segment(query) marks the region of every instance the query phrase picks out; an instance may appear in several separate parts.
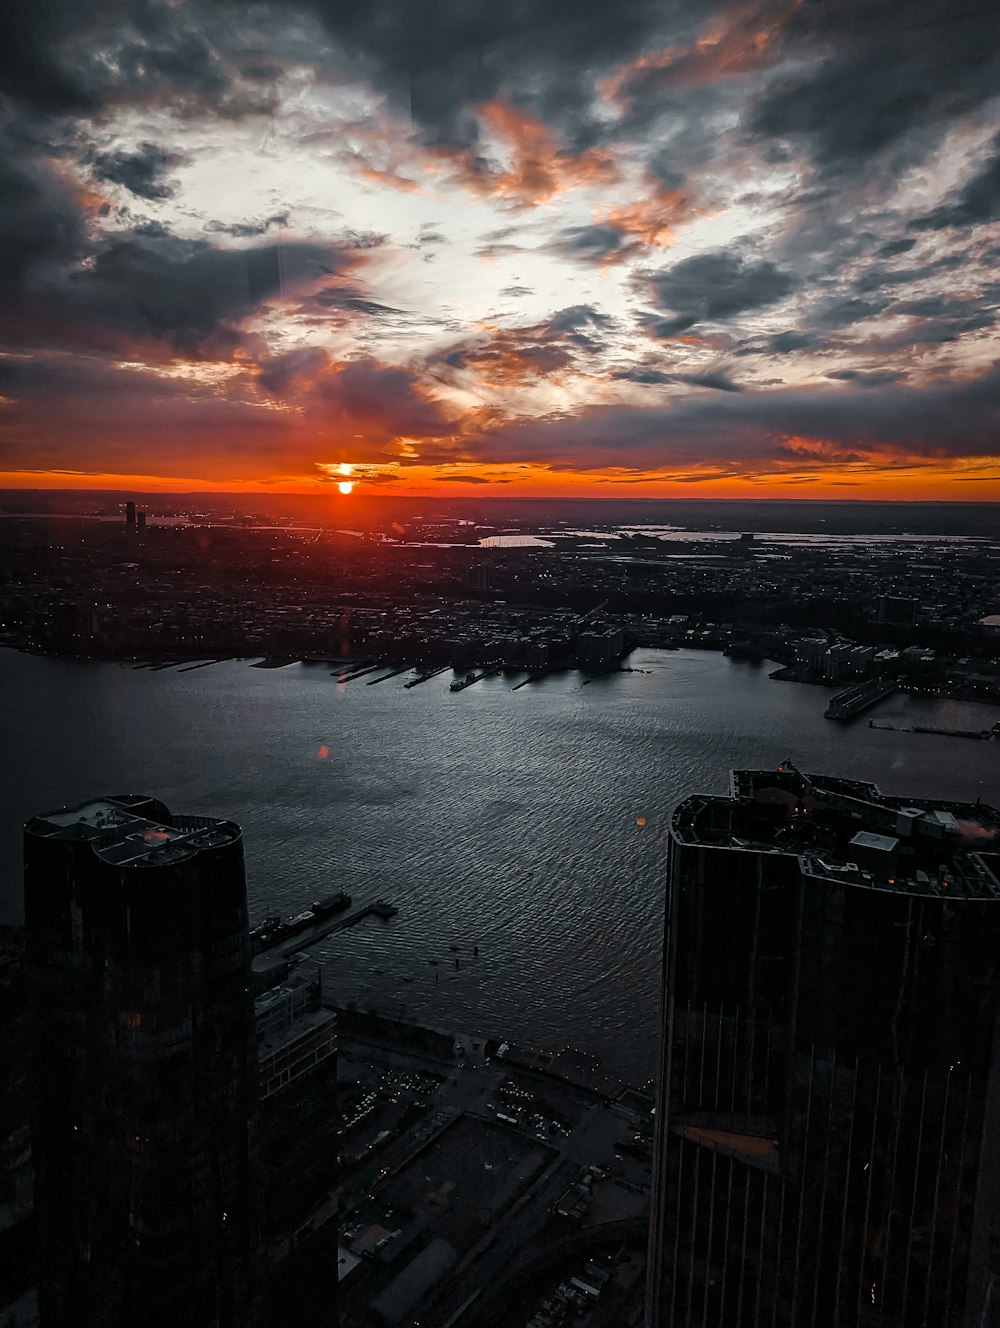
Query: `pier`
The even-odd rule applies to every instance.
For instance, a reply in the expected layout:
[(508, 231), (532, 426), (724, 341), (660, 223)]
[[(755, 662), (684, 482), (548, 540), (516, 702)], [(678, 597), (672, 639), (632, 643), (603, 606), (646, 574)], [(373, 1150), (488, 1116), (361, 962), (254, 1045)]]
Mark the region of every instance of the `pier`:
[(500, 672), (499, 667), (487, 669), (478, 674), (475, 674), (471, 672), (467, 673), (464, 679), (452, 682), (449, 690), (453, 692), (459, 692), (488, 677), (493, 676)]
[(368, 679), (366, 686), (371, 686), (410, 671), (414, 666), (407, 664), (394, 669), (380, 677)]
[(830, 701), (824, 713), (826, 718), (839, 721), (845, 721), (855, 717), (895, 692), (895, 683), (878, 678), (857, 684), (833, 697)]
[(369, 661), (363, 661), (359, 664), (353, 664), (343, 669), (331, 671), (331, 676), (336, 678), (340, 682), (348, 682), (376, 671), (385, 666)]
[(1000, 737), (1000, 721), (988, 729), (976, 730), (957, 729), (923, 725), (905, 726), (871, 720), (868, 727), (879, 730), (935, 735), (985, 741)]
[(421, 672), (419, 676), (409, 681), (404, 684), (404, 689), (411, 689), (447, 671), (451, 667), (448, 665), (444, 665), (427, 671)]
[(282, 960), (286, 960), (306, 947), (324, 939), (330, 935), (351, 928), (369, 917), (375, 916), (387, 921), (398, 913), (398, 907), (380, 899), (348, 913), (316, 918), (315, 923), (309, 923), (282, 938), (276, 945), (254, 956), (254, 967), (263, 969)]

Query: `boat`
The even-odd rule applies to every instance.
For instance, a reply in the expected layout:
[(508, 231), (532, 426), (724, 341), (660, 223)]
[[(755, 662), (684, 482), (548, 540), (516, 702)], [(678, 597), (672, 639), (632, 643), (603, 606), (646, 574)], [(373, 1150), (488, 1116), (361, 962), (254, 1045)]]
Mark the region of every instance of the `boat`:
[(352, 902), (351, 896), (342, 891), (315, 902), (311, 906), (311, 913), (317, 917), (325, 917), (348, 908)]
[(450, 685), (450, 692), (456, 692), (460, 691), (476, 682), (478, 678), (476, 674), (472, 672), (468, 672), (463, 680), (455, 680)]

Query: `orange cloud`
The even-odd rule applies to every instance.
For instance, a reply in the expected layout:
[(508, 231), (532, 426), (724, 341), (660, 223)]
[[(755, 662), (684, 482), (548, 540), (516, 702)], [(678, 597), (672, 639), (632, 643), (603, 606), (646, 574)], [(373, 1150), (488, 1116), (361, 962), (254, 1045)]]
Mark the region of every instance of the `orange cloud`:
[(646, 53), (620, 66), (597, 86), (608, 100), (624, 105), (629, 104), (638, 85), (648, 88), (669, 80), (671, 88), (706, 86), (722, 79), (772, 67), (782, 59), (781, 33), (790, 16), (800, 7), (802, 0), (793, 0), (777, 7), (765, 0), (763, 4), (749, 5), (712, 18), (697, 39), (688, 46), (669, 46), (657, 52)]
[[(612, 183), (618, 175), (611, 153), (594, 147), (577, 154), (571, 154), (562, 149), (554, 132), (538, 119), (502, 100), (496, 100), (479, 106), (478, 116), (486, 131), (506, 147), (510, 163), (506, 169), (484, 172), (468, 169), (461, 181), (476, 191), (526, 204), (535, 204), (546, 201), (557, 194), (576, 187)], [(470, 154), (465, 154), (465, 166), (472, 164)]]

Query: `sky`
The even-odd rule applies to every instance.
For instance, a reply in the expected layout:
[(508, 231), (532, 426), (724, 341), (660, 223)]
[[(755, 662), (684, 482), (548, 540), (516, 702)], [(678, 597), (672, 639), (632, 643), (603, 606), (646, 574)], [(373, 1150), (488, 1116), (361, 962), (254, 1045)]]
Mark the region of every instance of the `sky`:
[(766, 0), (615, 0), (272, 0), (240, 6), (209, 0), (7, 0), (0, 24), (0, 487), (323, 492), (339, 502), (361, 488), (401, 494), (1000, 500), (1000, 6), (978, 0)]

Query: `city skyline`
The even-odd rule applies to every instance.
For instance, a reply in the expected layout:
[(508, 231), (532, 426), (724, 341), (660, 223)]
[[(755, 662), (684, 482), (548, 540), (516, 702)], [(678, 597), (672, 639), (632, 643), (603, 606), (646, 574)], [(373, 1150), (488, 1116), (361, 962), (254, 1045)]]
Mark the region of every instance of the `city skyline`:
[(985, 5), (954, 13), (940, 0), (922, 0), (900, 25), (890, 5), (722, 4), (529, 6), (273, 3), (245, 14), (206, 2), (142, 0), (127, 16), (55, 3), (12, 21), (0, 77), (6, 146), (0, 212), (5, 258), (0, 270), (0, 487), (324, 493), (350, 510), (348, 487), (412, 496), (650, 496), (1000, 499), (995, 267), (999, 244), (997, 16)]

